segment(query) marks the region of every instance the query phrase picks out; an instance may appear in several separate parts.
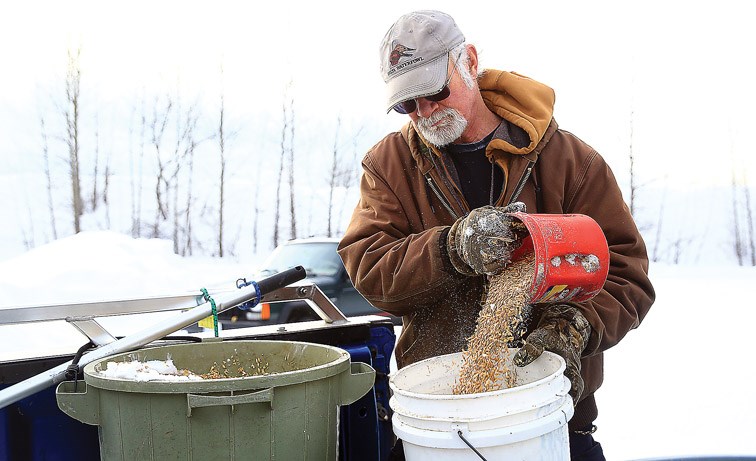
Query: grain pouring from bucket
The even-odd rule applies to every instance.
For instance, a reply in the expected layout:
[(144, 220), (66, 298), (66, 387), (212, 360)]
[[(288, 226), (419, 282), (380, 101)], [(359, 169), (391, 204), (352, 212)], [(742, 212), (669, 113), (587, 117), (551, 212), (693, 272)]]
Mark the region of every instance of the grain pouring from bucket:
[(475, 331), (468, 340), (467, 348), (463, 351), (459, 379), (453, 389), (454, 394), (470, 394), (494, 391), (504, 388), (513, 388), (516, 384), (516, 369), (510, 366), (508, 345), (515, 337), (523, 322), (523, 309), (529, 300), (534, 271), (534, 257), (531, 252), (523, 258), (512, 263), (500, 274), (489, 276), (489, 289), (478, 317)]

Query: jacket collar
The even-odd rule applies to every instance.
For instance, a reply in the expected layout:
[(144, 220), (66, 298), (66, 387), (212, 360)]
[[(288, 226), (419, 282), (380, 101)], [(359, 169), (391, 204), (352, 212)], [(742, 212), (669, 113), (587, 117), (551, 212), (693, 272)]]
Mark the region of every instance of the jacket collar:
[[(479, 80), (480, 91), (486, 105), (496, 114), (513, 126), (512, 130), (520, 130), (524, 132), (525, 142), (512, 144), (509, 140), (499, 136), (494, 138), (489, 145), (488, 152), (489, 158), (495, 149), (512, 154), (524, 155), (530, 160), (534, 160), (556, 130), (556, 124), (553, 120), (553, 110), (555, 99), (554, 91), (550, 87), (517, 73), (487, 69)], [(423, 155), (432, 152), (440, 157), (440, 152), (423, 139), (420, 133), (416, 131), (410, 121), (403, 127), (401, 131), (421, 169), (425, 172), (432, 167), (422, 159)]]
[(511, 154), (527, 154), (533, 152), (541, 142), (551, 123), (555, 98), (554, 91), (548, 86), (527, 77), (511, 72), (492, 70), (486, 70), (479, 80), (479, 85), (485, 104), (496, 114), (517, 128), (524, 131), (530, 141), (525, 146), (517, 146), (500, 139), (494, 139), (490, 145), (491, 149), (498, 149)]

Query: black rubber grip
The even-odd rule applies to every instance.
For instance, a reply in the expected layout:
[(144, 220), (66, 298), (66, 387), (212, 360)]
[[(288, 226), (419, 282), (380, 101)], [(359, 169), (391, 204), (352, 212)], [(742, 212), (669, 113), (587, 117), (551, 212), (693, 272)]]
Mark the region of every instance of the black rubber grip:
[(261, 297), (273, 291), (298, 281), (303, 280), (306, 276), (306, 270), (301, 266), (297, 266), (263, 279), (257, 281)]

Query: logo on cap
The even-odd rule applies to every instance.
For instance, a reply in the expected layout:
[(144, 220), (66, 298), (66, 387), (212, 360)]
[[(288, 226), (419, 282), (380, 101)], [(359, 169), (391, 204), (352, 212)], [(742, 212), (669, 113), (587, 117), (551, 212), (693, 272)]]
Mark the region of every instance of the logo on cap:
[(402, 57), (411, 57), (416, 49), (406, 47), (406, 46), (401, 44), (397, 44), (390, 53), (389, 59), (391, 66), (396, 66), (399, 62)]

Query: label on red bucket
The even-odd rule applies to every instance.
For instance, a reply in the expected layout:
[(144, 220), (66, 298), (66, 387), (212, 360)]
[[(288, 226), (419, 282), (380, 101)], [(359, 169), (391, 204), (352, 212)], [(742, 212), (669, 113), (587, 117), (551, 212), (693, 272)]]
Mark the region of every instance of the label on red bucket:
[[(563, 292), (567, 291), (568, 285), (555, 285), (557, 286), (552, 286), (546, 289), (546, 292), (539, 298), (532, 301), (537, 303), (542, 302), (549, 302), (553, 300), (558, 297), (562, 300), (566, 297), (562, 296)], [(576, 290), (572, 290), (573, 292)]]
[(557, 302), (578, 299), (584, 299), (585, 295), (584, 290), (580, 287), (570, 287), (567, 285), (555, 285), (547, 288), (542, 296), (531, 301), (535, 303)]

